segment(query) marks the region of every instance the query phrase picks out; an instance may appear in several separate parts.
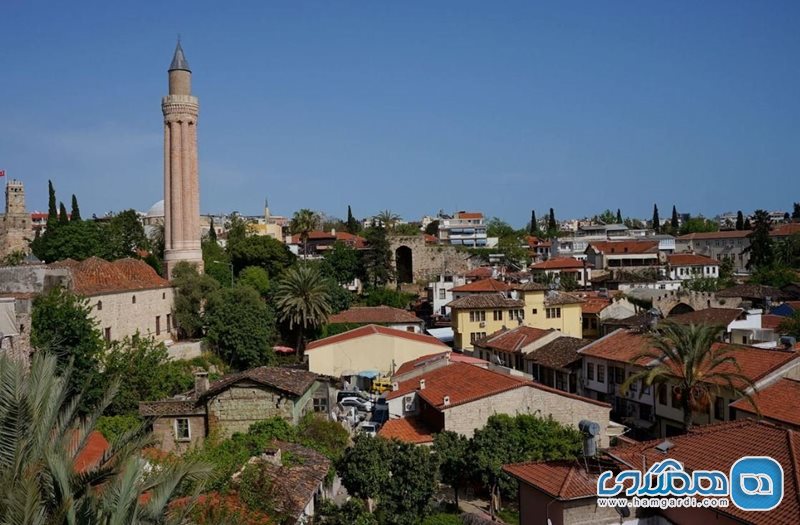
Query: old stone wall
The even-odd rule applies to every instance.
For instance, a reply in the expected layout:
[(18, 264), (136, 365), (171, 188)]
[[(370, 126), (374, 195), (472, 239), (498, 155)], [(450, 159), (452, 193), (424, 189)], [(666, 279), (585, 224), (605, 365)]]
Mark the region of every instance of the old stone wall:
[(653, 298), (653, 307), (659, 309), (664, 316), (669, 315), (672, 309), (681, 304), (688, 306), (694, 311), (710, 308), (738, 308), (741, 303), (741, 299), (733, 298), (717, 298), (713, 292), (699, 292), (681, 289), (679, 290), (663, 291), (663, 294)]
[(160, 445), (160, 449), (167, 452), (182, 454), (193, 447), (201, 446), (205, 440), (206, 434), (206, 427), (205, 416), (199, 415), (192, 415), (190, 416), (180, 416), (189, 420), (190, 438), (188, 441), (178, 441), (176, 438), (175, 428), (176, 417), (164, 417), (156, 419), (153, 423), (153, 434), (155, 438)]
[(245, 433), (254, 422), (278, 416), (293, 422), (294, 418), (294, 401), (282, 393), (267, 389), (261, 385), (241, 383), (229, 388), (213, 398), (207, 401), (209, 433), (214, 433), (222, 437), (229, 437), (236, 432)]
[(172, 314), (174, 295), (174, 288), (157, 288), (159, 289), (143, 290), (110, 294), (97, 295), (89, 298), (89, 304), (92, 308), (92, 316), (97, 322), (103, 336), (109, 335), (111, 340), (120, 340), (127, 336), (131, 336), (138, 332), (142, 335), (161, 340), (171, 339), (170, 329), (169, 325), (173, 323)]
[(37, 266), (26, 266), (0, 267), (0, 292), (17, 293), (40, 293), (49, 291), (53, 287), (60, 286), (69, 287), (71, 283), (71, 276), (68, 269), (63, 269), (48, 268), (43, 265)]
[(609, 445), (607, 430), (609, 422), (610, 407), (597, 404), (570, 396), (532, 387), (522, 387), (444, 410), (445, 418), (445, 429), (457, 432), (471, 438), (475, 430), (483, 427), (490, 416), (497, 414), (507, 414), (512, 416), (522, 414), (534, 415), (544, 418), (551, 416), (559, 423), (577, 428), (579, 422), (584, 419), (596, 422), (600, 425), (601, 433), (598, 445), (604, 447)]
[(395, 262), (398, 249), (404, 246), (411, 250), (412, 258), (412, 267), (413, 281), (418, 282), (422, 281), (427, 282), (444, 272), (453, 273), (464, 273), (470, 269), (469, 260), (470, 256), (467, 252), (459, 251), (454, 246), (433, 244), (427, 244), (423, 235), (415, 236), (390, 237), (392, 255)]

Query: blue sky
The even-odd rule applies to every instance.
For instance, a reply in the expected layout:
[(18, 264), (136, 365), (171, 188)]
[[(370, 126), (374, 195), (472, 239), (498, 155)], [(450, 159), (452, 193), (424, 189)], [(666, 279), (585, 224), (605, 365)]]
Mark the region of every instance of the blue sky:
[(162, 136), (160, 97), (166, 94), (166, 70), (179, 32), (194, 75), (194, 90), (200, 101), (201, 211), (258, 213), (267, 195), (274, 213), (288, 214), (304, 206), (342, 217), (349, 203), (358, 217), (388, 208), (410, 220), (439, 210), (478, 209), (522, 226), (534, 207), (541, 216), (552, 205), (558, 217), (579, 216), (621, 207), (624, 215), (648, 217), (656, 201), (664, 217), (675, 203), (681, 211), (711, 215), (728, 210), (789, 209), (800, 191), (800, 2), (612, 2), (412, 1), (396, 2), (181, 2), (47, 2), (4, 0), (0, 8), (4, 38), (0, 60), (0, 167), (26, 183), (29, 209), (46, 209), (46, 180), (51, 178), (65, 203), (76, 192), (84, 214), (131, 208), (145, 210), (162, 195)]

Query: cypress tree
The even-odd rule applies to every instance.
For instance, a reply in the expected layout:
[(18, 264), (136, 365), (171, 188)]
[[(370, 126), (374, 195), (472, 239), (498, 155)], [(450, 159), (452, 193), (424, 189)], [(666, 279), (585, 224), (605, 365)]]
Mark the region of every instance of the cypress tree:
[(660, 233), (660, 220), (658, 211), (657, 204), (654, 204), (653, 214), (652, 221), (652, 225), (653, 229), (656, 233)]
[(677, 211), (675, 205), (673, 205), (671, 221), (671, 227), (673, 231), (673, 232), (677, 232), (679, 227), (679, 220)]
[(81, 221), (81, 216), (77, 199), (74, 193), (72, 196), (71, 209), (71, 219), (69, 220), (76, 221)]
[(69, 220), (69, 216), (68, 216), (66, 208), (63, 202), (59, 202), (59, 212), (58, 223), (61, 225), (68, 224)]
[(746, 218), (743, 225), (743, 230), (751, 230), (752, 228), (751, 222), (749, 218)]
[(530, 235), (535, 236), (539, 233), (539, 231), (535, 210), (532, 210), (531, 215), (530, 231)]
[(48, 216), (46, 225), (48, 230), (58, 222), (58, 211), (56, 201), (56, 197), (54, 187), (51, 180), (48, 180), (48, 190), (49, 194), (48, 203)]
[(741, 210), (737, 212), (737, 216), (735, 229), (740, 231), (744, 229), (744, 219), (742, 211)]
[(555, 219), (553, 207), (549, 209), (548, 229), (548, 233), (552, 236), (557, 235), (558, 227)]
[(623, 221), (620, 208), (619, 210), (618, 208), (616, 216), (616, 220), (617, 224), (622, 224), (623, 222)]
[(350, 204), (349, 206), (348, 204), (347, 215), (346, 228), (349, 233), (353, 234), (357, 234), (359, 229), (358, 224), (352, 213)]
[(210, 221), (210, 225), (208, 235), (209, 240), (214, 242), (215, 244), (217, 241), (217, 235), (215, 229), (213, 217), (212, 217)]

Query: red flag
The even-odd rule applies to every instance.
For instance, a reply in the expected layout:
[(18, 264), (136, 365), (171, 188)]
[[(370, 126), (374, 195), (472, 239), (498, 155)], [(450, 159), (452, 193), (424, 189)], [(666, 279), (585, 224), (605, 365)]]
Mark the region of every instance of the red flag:
[(5, 170), (0, 170), (0, 177), (4, 177), (5, 175)]

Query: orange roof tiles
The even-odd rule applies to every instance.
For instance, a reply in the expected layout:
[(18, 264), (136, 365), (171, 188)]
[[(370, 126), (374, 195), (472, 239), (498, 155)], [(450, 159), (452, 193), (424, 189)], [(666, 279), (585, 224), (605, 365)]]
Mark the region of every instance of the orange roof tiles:
[(676, 254), (672, 254), (667, 256), (668, 263), (673, 266), (719, 266), (719, 261), (709, 257), (701, 255), (686, 253), (680, 253)]
[(450, 362), (460, 362), (475, 365), (488, 365), (487, 361), (455, 352), (448, 351), (426, 355), (404, 363), (395, 371), (395, 375), (402, 375), (419, 367), (423, 367), (427, 365), (438, 361), (442, 359), (446, 359)]
[(607, 454), (632, 468), (641, 469), (643, 462), (649, 464), (669, 458), (680, 461), (688, 471), (701, 470), (717, 470), (729, 472), (734, 462), (745, 456), (768, 456), (779, 462), (784, 470), (784, 496), (780, 505), (773, 510), (762, 512), (743, 511), (732, 504), (725, 508), (716, 508), (715, 512), (732, 516), (745, 523), (760, 525), (783, 523), (800, 523), (800, 467), (797, 462), (800, 457), (800, 435), (795, 431), (778, 427), (769, 423), (744, 420), (696, 427), (687, 434), (670, 437), (673, 446), (665, 454), (655, 449), (662, 439), (617, 447), (609, 450)]
[(460, 211), (455, 214), (457, 219), (481, 219), (485, 216), (480, 212), (470, 212)]
[(122, 259), (111, 262), (95, 257), (91, 257), (81, 262), (69, 259), (52, 263), (48, 267), (59, 268), (65, 268), (71, 271), (73, 279), (73, 291), (81, 295), (90, 296), (111, 293), (171, 287), (171, 283), (157, 274), (153, 268), (143, 261), (136, 259)]
[[(566, 269), (582, 269), (584, 266), (584, 261), (568, 257), (563, 258), (556, 258), (530, 265), (531, 270)], [(594, 266), (586, 261), (586, 268), (590, 268)]]
[(474, 281), (470, 283), (452, 288), (452, 292), (456, 293), (460, 292), (479, 293), (504, 292), (510, 289), (509, 285), (505, 283), (492, 278), (487, 278)]
[[(783, 378), (771, 385), (761, 389), (752, 397), (762, 417), (795, 426), (800, 428), (800, 411), (796, 408), (800, 398), (800, 380)], [(746, 398), (741, 398), (730, 405), (738, 410), (757, 415), (757, 411)]]
[(597, 314), (612, 304), (612, 299), (606, 299), (602, 298), (588, 297), (590, 298), (585, 298), (582, 307), (582, 313), (587, 314)]
[(750, 230), (733, 230), (731, 231), (703, 232), (690, 233), (680, 236), (676, 239), (683, 240), (709, 240), (735, 238), (745, 238), (750, 234)]
[(705, 325), (725, 327), (742, 316), (743, 310), (736, 308), (708, 308), (682, 314), (672, 315), (668, 316), (665, 321), (677, 324), (686, 325), (694, 324), (697, 325)]
[(328, 323), (333, 324), (342, 324), (347, 323), (361, 324), (410, 323), (420, 323), (424, 322), (413, 313), (408, 311), (383, 305), (372, 307), (353, 307), (333, 315), (328, 318)]
[(538, 489), (552, 497), (562, 500), (571, 500), (592, 497), (596, 497), (597, 491), (596, 477), (587, 473), (584, 467), (577, 461), (558, 460), (560, 461), (533, 462), (504, 465), (502, 470), (521, 481)]
[[(580, 350), (579, 353), (586, 356), (610, 360), (618, 362), (629, 363), (636, 355), (648, 350), (651, 346), (646, 335), (635, 331), (622, 329), (618, 329), (613, 332), (591, 343)], [(643, 366), (652, 361), (652, 359), (646, 358), (641, 358), (635, 363)]]
[(602, 241), (600, 242), (591, 242), (588, 249), (592, 248), (596, 251), (606, 255), (645, 254), (651, 253), (658, 254), (658, 241)]
[[(721, 372), (736, 372), (746, 377), (752, 381), (756, 382), (790, 362), (799, 358), (800, 354), (792, 350), (776, 349), (765, 349), (752, 346), (736, 345), (725, 343), (715, 343), (712, 347), (712, 353), (723, 349), (727, 350), (726, 355), (734, 358), (734, 363), (724, 363), (715, 370)], [(732, 382), (740, 387), (746, 386), (735, 380)], [(720, 380), (715, 380), (716, 383), (725, 384)]]
[(771, 314), (764, 314), (761, 318), (761, 329), (767, 329), (778, 330), (781, 323), (787, 320), (787, 317)]
[(490, 278), (494, 274), (494, 270), (490, 267), (482, 266), (469, 271), (465, 275), (466, 278), (472, 278), (479, 279)]
[(314, 341), (308, 344), (306, 351), (312, 351), (317, 348), (358, 338), (377, 334), (431, 344), (431, 345), (449, 348), (445, 344), (432, 336), (408, 332), (401, 330), (371, 324), (366, 326), (361, 327), (339, 334), (334, 335), (326, 338)]
[(80, 451), (74, 459), (74, 467), (77, 472), (82, 473), (94, 468), (99, 465), (110, 446), (110, 444), (99, 431), (94, 431), (89, 434), (84, 447)]
[(405, 418), (388, 420), (380, 429), (378, 433), (379, 436), (388, 439), (396, 439), (403, 442), (415, 444), (433, 443), (433, 433), (421, 419), (416, 417), (407, 417)]
[(553, 330), (547, 330), (526, 326), (519, 326), (512, 329), (502, 329), (484, 338), (475, 342), (475, 346), (511, 353), (520, 352), (522, 348), (547, 335), (553, 332)]

